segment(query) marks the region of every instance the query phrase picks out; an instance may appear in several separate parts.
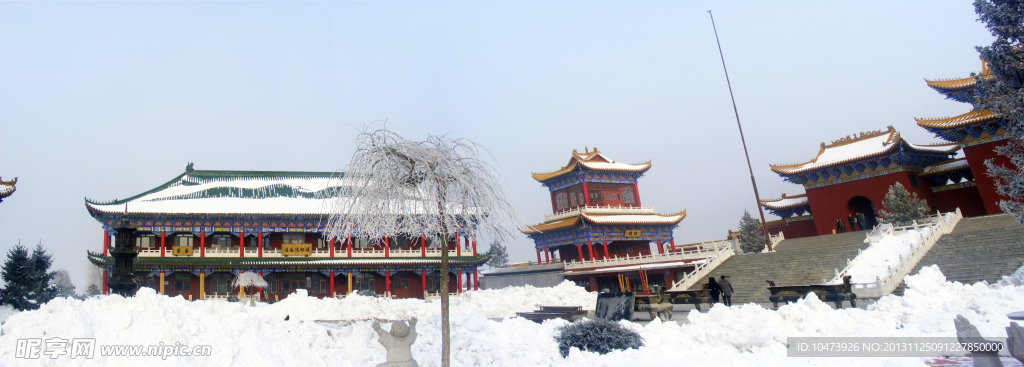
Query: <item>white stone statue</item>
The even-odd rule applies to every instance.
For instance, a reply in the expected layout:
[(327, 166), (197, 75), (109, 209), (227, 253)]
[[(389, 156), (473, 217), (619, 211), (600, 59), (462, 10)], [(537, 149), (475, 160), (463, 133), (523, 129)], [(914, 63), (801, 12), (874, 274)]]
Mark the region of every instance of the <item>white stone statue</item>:
[(387, 352), (386, 358), (386, 362), (376, 365), (376, 367), (418, 367), (417, 362), (412, 358), (411, 347), (414, 343), (417, 336), (415, 328), (417, 322), (417, 318), (412, 318), (408, 325), (403, 321), (397, 321), (391, 324), (391, 332), (387, 332), (381, 328), (378, 321), (373, 322), (372, 327), (377, 333), (379, 337), (378, 341), (384, 346)]

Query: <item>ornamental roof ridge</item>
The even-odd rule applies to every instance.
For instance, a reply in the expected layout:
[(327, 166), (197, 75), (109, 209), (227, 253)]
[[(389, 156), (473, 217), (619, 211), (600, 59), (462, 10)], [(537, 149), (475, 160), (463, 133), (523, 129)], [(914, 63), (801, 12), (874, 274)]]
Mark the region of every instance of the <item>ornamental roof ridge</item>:
[(990, 79), (994, 77), (991, 73), (988, 67), (988, 63), (982, 58), (982, 70), (980, 74), (973, 73), (968, 77), (937, 79), (930, 80), (924, 77), (926, 84), (934, 89), (957, 90), (974, 87), (979, 76), (986, 79)]
[(780, 198), (776, 199), (769, 199), (761, 200), (762, 205), (763, 204), (765, 203), (776, 202), (786, 199), (795, 199), (808, 197), (806, 193), (796, 195), (788, 196), (787, 194), (783, 193)]
[[(770, 165), (771, 170), (779, 174), (786, 175), (798, 173), (840, 165), (863, 159), (867, 159), (889, 153), (904, 143), (908, 149), (915, 151), (930, 150), (934, 153), (940, 153), (951, 154), (961, 148), (956, 143), (943, 143), (928, 145), (912, 144), (903, 139), (899, 133), (892, 126), (888, 126), (887, 130), (876, 131), (864, 133), (854, 137), (849, 136), (835, 141), (831, 144), (825, 145), (823, 142), (817, 156), (809, 162), (786, 165)], [(867, 142), (871, 139), (878, 139), (885, 137), (877, 146)], [(830, 155), (823, 162), (819, 162), (826, 154)], [(855, 143), (864, 143), (859, 146), (851, 146)]]
[(964, 168), (970, 169), (970, 166), (967, 164), (966, 157), (957, 158), (936, 163), (925, 167), (919, 175), (921, 177), (927, 177), (944, 173), (961, 170)]
[(569, 163), (557, 170), (550, 172), (530, 172), (534, 179), (542, 182), (571, 172), (578, 167), (582, 167), (590, 170), (609, 171), (643, 172), (651, 167), (651, 160), (641, 163), (637, 163), (629, 164), (619, 163), (603, 154), (595, 147), (591, 152), (588, 147), (583, 154), (574, 149)]

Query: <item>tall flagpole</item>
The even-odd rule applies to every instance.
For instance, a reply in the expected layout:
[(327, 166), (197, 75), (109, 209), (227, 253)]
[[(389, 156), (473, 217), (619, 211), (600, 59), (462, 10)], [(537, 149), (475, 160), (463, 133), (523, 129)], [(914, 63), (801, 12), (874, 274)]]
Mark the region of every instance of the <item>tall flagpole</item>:
[(761, 203), (747, 149), (739, 117), (728, 74), (716, 28), (714, 22), (712, 12), (708, 10), (709, 15), (711, 18), (712, 24), (721, 58), (734, 111), (747, 163), (751, 181), (761, 221), (762, 230), (770, 250), (774, 250), (770, 240)]

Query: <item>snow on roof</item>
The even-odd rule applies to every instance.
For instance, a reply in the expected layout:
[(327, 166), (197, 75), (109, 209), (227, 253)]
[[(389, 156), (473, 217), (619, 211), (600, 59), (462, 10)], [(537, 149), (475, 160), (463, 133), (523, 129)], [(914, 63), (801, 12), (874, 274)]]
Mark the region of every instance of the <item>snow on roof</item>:
[(683, 266), (691, 266), (705, 263), (706, 259), (700, 259), (696, 260), (688, 260), (669, 262), (632, 265), (604, 268), (573, 271), (569, 270), (564, 272), (575, 274), (581, 273), (606, 273), (613, 272), (634, 271), (642, 269), (648, 270), (655, 269), (671, 268)]
[(965, 157), (941, 162), (925, 167), (920, 175), (920, 176), (924, 177), (955, 171), (970, 169), (970, 167)]
[(890, 126), (886, 130), (864, 133), (854, 137), (848, 137), (835, 141), (831, 144), (822, 143), (817, 156), (809, 162), (787, 165), (771, 165), (772, 171), (782, 174), (793, 174), (831, 166), (880, 155), (890, 152), (903, 145), (911, 150), (923, 152), (946, 153), (952, 153), (960, 149), (958, 144), (919, 145), (906, 142), (894, 128)]
[(586, 151), (583, 155), (574, 150), (569, 163), (560, 169), (549, 173), (532, 173), (533, 178), (542, 182), (565, 174), (573, 171), (578, 165), (591, 170), (612, 171), (641, 172), (645, 171), (651, 167), (650, 161), (644, 163), (632, 164), (618, 163), (599, 152), (596, 147), (591, 151)]
[(328, 203), (323, 199), (334, 194), (340, 187), (339, 174), (332, 172), (277, 172), (255, 171), (194, 171), (189, 169), (185, 173), (158, 187), (128, 199), (105, 202), (97, 202), (86, 199), (86, 205), (92, 210), (107, 213), (123, 213), (126, 209), (130, 213), (175, 214), (317, 214), (326, 212)]
[(773, 200), (762, 200), (761, 203), (764, 206), (771, 209), (781, 209), (793, 207), (797, 206), (808, 205), (808, 200), (806, 194), (803, 194), (791, 196), (787, 196), (783, 194), (782, 198)]
[(630, 214), (600, 215), (580, 213), (575, 216), (564, 219), (560, 219), (556, 221), (543, 223), (520, 229), (522, 233), (531, 234), (574, 226), (582, 219), (594, 224), (623, 224), (627, 225), (636, 224), (677, 224), (687, 216), (686, 210), (678, 213), (665, 215), (661, 214)]

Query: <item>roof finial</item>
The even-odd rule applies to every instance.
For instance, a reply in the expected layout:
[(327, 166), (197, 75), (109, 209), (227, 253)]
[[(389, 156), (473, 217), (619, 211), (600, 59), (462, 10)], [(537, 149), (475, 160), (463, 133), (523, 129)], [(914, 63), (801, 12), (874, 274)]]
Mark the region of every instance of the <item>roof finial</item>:
[(589, 149), (588, 146), (585, 145), (585, 153), (589, 153)]
[(190, 173), (193, 172), (193, 163), (191, 162), (189, 162), (186, 167), (186, 173)]

